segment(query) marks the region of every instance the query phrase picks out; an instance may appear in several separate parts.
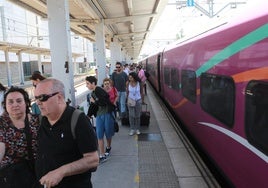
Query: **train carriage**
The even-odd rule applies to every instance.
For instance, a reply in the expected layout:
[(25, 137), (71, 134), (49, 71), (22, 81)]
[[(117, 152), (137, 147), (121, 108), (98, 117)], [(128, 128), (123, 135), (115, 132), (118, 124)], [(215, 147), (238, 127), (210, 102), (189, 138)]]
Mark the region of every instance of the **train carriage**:
[(160, 53), (155, 54), (147, 59), (148, 72), (152, 75), (149, 80), (183, 123), (186, 128), (220, 170), (230, 181), (234, 187), (268, 187), (268, 182), (266, 176), (268, 172), (268, 61), (268, 13), (266, 9), (268, 2), (260, 1), (258, 6), (253, 6), (238, 18), (230, 23), (225, 23), (215, 28), (189, 39), (166, 48)]

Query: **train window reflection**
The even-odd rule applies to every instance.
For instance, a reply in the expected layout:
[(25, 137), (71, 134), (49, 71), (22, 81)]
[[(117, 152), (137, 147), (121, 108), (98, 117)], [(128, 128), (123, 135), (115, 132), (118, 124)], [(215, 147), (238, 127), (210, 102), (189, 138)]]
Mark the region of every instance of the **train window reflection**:
[(194, 103), (196, 103), (196, 76), (195, 71), (187, 70), (182, 70), (181, 74), (182, 74), (181, 80), (182, 84), (182, 92), (183, 96), (189, 100)]
[(245, 119), (245, 123), (246, 135), (249, 142), (257, 148), (262, 151), (267, 155), (268, 155), (268, 82), (258, 81), (252, 81), (247, 85), (246, 92), (246, 98)]
[(155, 71), (155, 70), (152, 64), (147, 64), (146, 68), (146, 72), (147, 70), (149, 74), (150, 72), (150, 76), (151, 75), (155, 77), (156, 76)]
[(177, 90), (181, 89), (180, 88), (179, 85), (180, 87), (179, 75), (178, 70), (176, 68), (172, 68), (171, 71), (171, 85), (172, 89)]
[(234, 116), (235, 88), (233, 78), (224, 76), (205, 73), (204, 72), (201, 76), (200, 87), (200, 101), (202, 109), (217, 119), (225, 124), (230, 127), (232, 127), (234, 122)]
[(164, 78), (165, 84), (169, 87), (171, 87), (170, 74), (170, 68), (165, 67), (164, 70)]

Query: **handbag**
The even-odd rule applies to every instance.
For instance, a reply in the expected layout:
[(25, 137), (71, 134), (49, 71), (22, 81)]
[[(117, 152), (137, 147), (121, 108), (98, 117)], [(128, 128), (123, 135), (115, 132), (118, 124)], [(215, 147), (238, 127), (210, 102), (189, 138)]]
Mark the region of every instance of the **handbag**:
[(117, 122), (118, 121), (114, 121), (114, 130), (115, 132), (119, 132), (119, 126)]
[(111, 112), (111, 115), (114, 121), (114, 132), (119, 132), (119, 127), (118, 123), (115, 119), (115, 118)]
[(128, 106), (132, 107), (136, 106), (136, 101), (133, 99), (128, 97), (128, 98), (127, 102)]
[(23, 161), (8, 165), (4, 167), (0, 170), (0, 187), (3, 188), (16, 188), (25, 187), (30, 188), (34, 187), (37, 182), (35, 174), (33, 165), (34, 163), (33, 161), (25, 160), (23, 160)]

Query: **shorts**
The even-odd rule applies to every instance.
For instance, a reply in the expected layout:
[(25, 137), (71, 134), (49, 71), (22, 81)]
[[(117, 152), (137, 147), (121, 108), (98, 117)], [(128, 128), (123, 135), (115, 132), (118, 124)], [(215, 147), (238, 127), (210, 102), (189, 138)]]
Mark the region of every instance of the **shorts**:
[(107, 139), (113, 138), (111, 137), (114, 136), (114, 120), (111, 113), (105, 113), (107, 114), (98, 115), (96, 118), (96, 134), (98, 139), (103, 139), (104, 136), (104, 134)]

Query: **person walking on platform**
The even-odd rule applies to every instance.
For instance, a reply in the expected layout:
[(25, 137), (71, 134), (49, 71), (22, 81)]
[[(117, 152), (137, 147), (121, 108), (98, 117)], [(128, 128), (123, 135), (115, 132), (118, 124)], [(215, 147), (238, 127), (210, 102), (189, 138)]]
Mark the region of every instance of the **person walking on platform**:
[(144, 96), (146, 93), (147, 95), (146, 90), (146, 82), (147, 78), (146, 77), (145, 72), (142, 67), (142, 65), (138, 65), (137, 68), (138, 75), (141, 81), (142, 89), (143, 87), (144, 95), (141, 97), (143, 97), (143, 102), (144, 100)]
[[(92, 76), (88, 76), (87, 78), (86, 76), (86, 84), (88, 88), (92, 91), (90, 101), (98, 106), (98, 109), (96, 117), (96, 132), (98, 140), (99, 150), (99, 157), (100, 163), (101, 163), (105, 162), (110, 154), (111, 149), (112, 137), (114, 134), (114, 124), (113, 119), (111, 115), (114, 109), (112, 104), (110, 101), (108, 93), (102, 88), (98, 86), (97, 85), (97, 80), (96, 78)], [(104, 133), (106, 138), (107, 144), (106, 151), (104, 151)]]
[(129, 74), (129, 70), (130, 72), (129, 67), (129, 66), (130, 65), (126, 64), (125, 63), (123, 71), (127, 74), (128, 77)]
[[(116, 89), (113, 85), (112, 80), (108, 78), (105, 78), (103, 81), (104, 90), (109, 94), (109, 98), (112, 105), (114, 105), (114, 109), (110, 114), (112, 117), (110, 125), (114, 125), (115, 121), (116, 111), (116, 105), (118, 98), (118, 93)], [(111, 147), (111, 140), (113, 139), (107, 139), (107, 144), (106, 148), (105, 155), (108, 156), (110, 155)], [(110, 126), (109, 128), (113, 127), (114, 126)]]
[(114, 84), (114, 87), (117, 89), (119, 97), (119, 104), (120, 116), (121, 118), (126, 116), (126, 86), (128, 82), (128, 77), (126, 73), (122, 70), (122, 64), (120, 62), (116, 62), (116, 72), (113, 72), (112, 76), (111, 78)]
[[(43, 80), (46, 79), (44, 76), (42, 76), (40, 71), (34, 71), (31, 77), (30, 78), (31, 82), (32, 80), (32, 84), (34, 87), (35, 88), (38, 83)], [(36, 103), (35, 101), (33, 104), (32, 102), (31, 109), (33, 114), (35, 114), (40, 115), (41, 113), (41, 112), (37, 104)]]
[(129, 81), (127, 89), (127, 103), (129, 111), (129, 116), (130, 130), (129, 135), (131, 136), (135, 134), (135, 132), (138, 136), (140, 133), (140, 119), (142, 104), (144, 102), (142, 98), (143, 93), (143, 89), (141, 83), (141, 81), (137, 74), (138, 73), (132, 72), (130, 73), (129, 74)]
[(4, 113), (0, 117), (0, 188), (11, 188), (32, 187), (36, 183), (34, 167), (34, 161), (36, 156), (37, 148), (37, 134), (39, 127), (39, 117), (30, 113), (30, 101), (28, 93), (24, 89), (17, 87), (12, 87), (5, 92), (3, 101)]
[(72, 132), (71, 123), (72, 115), (75, 109), (67, 104), (65, 101), (65, 89), (63, 83), (57, 79), (49, 78), (38, 83), (34, 92), (35, 98), (43, 116), (38, 134), (38, 147), (36, 163), (36, 174), (40, 184), (48, 188), (52, 187), (63, 188), (72, 188), (76, 187), (85, 188), (92, 188), (91, 177), (91, 170), (97, 167), (99, 163), (99, 159), (97, 149), (96, 135), (85, 114), (81, 113), (78, 118), (74, 133)]
[[(111, 103), (116, 107), (116, 104), (118, 100), (118, 93), (117, 89), (113, 86), (113, 83), (111, 79), (107, 78), (106, 77), (103, 81), (104, 90), (109, 94), (109, 98)], [(113, 112), (116, 113), (116, 111)], [(114, 115), (116, 115), (115, 113)]]

